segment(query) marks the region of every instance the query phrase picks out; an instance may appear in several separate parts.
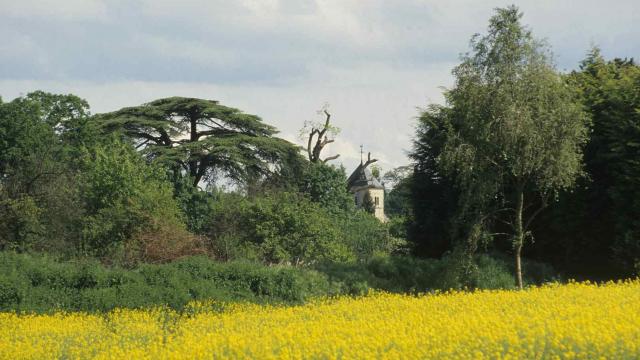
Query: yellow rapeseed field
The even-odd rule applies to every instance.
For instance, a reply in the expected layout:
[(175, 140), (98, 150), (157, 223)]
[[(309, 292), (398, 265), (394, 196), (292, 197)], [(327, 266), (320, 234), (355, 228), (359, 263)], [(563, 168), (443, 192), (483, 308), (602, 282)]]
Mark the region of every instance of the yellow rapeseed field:
[(0, 314), (0, 359), (93, 358), (137, 359), (210, 358), (286, 359), (295, 358), (352, 359), (400, 358), (487, 359), (501, 358), (520, 359), (640, 359), (640, 280), (601, 285), (574, 283), (566, 285), (552, 285), (520, 291), (500, 291), (454, 292), (433, 295), (413, 296), (378, 293), (359, 298), (344, 298), (321, 300), (303, 306), (285, 307), (249, 305), (194, 304), (181, 314), (165, 309), (135, 310), (119, 310), (105, 315), (93, 315), (78, 313), (60, 313), (52, 315), (19, 315), (8, 313)]

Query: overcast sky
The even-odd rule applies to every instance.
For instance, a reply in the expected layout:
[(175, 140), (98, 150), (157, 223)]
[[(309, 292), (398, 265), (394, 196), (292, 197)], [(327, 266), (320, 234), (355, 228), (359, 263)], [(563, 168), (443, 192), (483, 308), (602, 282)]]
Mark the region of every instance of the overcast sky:
[[(316, 111), (328, 102), (335, 123), (342, 131), (326, 155), (339, 153), (348, 172), (359, 162), (359, 144), (378, 158), (383, 169), (405, 164), (418, 109), (434, 102), (442, 102), (442, 88), (452, 85), (451, 70), (467, 47), (472, 34), (485, 31), (493, 8), (509, 5), (515, 1), (334, 0), (202, 0), (195, 1), (133, 0), (0, 0), (0, 95), (6, 101), (37, 89), (60, 93), (73, 93), (88, 100), (94, 113), (110, 111), (168, 96), (186, 96), (213, 99), (262, 117), (264, 121), (277, 127), (282, 137), (295, 142), (305, 120), (321, 120)], [(546, 38), (555, 54), (558, 68), (567, 71), (575, 68), (592, 44), (599, 46), (606, 57), (640, 57), (640, 0), (581, 1), (533, 0), (515, 2), (524, 14), (523, 22), (529, 25), (536, 37)]]

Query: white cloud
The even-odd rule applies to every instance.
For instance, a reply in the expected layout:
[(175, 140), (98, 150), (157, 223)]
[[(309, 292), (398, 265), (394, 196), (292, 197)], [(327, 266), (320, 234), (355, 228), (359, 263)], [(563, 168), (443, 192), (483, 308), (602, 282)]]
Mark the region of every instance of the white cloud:
[(97, 0), (21, 0), (17, 1), (7, 0), (1, 0), (0, 5), (5, 16), (27, 19), (39, 18), (39, 19), (68, 21), (69, 20), (81, 20), (99, 21), (107, 19), (107, 6), (103, 1)]
[[(321, 0), (146, 0), (130, 1), (114, 0), (16, 1), (0, 0), (0, 32), (7, 34), (0, 46), (0, 94), (5, 100), (36, 89), (58, 92), (71, 92), (87, 99), (96, 112), (109, 111), (167, 96), (190, 96), (214, 99), (257, 115), (280, 129), (283, 137), (293, 140), (304, 121), (315, 118), (317, 110), (326, 102), (330, 103), (334, 121), (343, 131), (327, 150), (327, 154), (339, 153), (348, 171), (359, 162), (359, 148), (361, 144), (377, 158), (385, 169), (405, 163), (418, 107), (442, 100), (440, 86), (451, 86), (450, 70), (458, 62), (458, 54), (467, 50), (468, 40), (473, 33), (484, 32), (494, 7), (510, 5), (514, 0), (471, 1), (405, 0), (401, 1)], [(636, 24), (640, 7), (638, 1), (622, 0), (605, 3), (595, 0), (573, 1), (527, 0), (515, 2), (525, 14), (523, 22), (531, 27), (535, 36), (548, 38), (562, 69), (574, 69), (592, 42), (601, 45), (605, 56), (640, 57), (640, 29)]]

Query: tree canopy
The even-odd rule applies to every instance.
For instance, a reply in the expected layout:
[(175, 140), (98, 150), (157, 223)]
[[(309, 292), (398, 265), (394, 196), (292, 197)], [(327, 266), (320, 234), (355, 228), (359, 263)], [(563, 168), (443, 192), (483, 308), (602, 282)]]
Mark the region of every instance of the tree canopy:
[(567, 76), (568, 84), (579, 91), (583, 103), (593, 118), (589, 141), (585, 149), (585, 170), (588, 176), (580, 180), (575, 191), (561, 193), (558, 203), (553, 206), (552, 211), (537, 228), (538, 236), (536, 255), (547, 254), (554, 257), (555, 262), (591, 277), (608, 277), (612, 274), (628, 275), (640, 271), (640, 223), (636, 215), (640, 212), (640, 124), (640, 67), (631, 59), (619, 59), (605, 60), (597, 48), (592, 48), (578, 69)]
[(455, 86), (445, 93), (448, 109), (435, 107), (431, 109), (433, 119), (445, 118), (446, 141), (438, 159), (439, 168), (455, 179), (460, 192), (459, 216), (466, 229), (467, 246), (474, 250), (478, 227), (486, 227), (488, 222), (502, 212), (510, 214), (500, 219), (507, 223), (516, 260), (516, 278), (518, 285), (522, 286), (520, 255), (532, 221), (556, 191), (571, 187), (582, 170), (582, 148), (587, 138), (587, 118), (576, 96), (553, 66), (550, 53), (545, 44), (533, 38), (532, 33), (520, 23), (521, 15), (515, 6), (496, 10), (496, 14), (490, 19), (487, 36), (475, 35), (471, 42), (471, 52), (463, 56), (462, 63), (454, 69)]
[(176, 170), (183, 171), (192, 178), (194, 185), (223, 176), (240, 181), (272, 173), (283, 165), (283, 159), (290, 157), (291, 152), (298, 152), (298, 148), (292, 144), (274, 136), (277, 132), (275, 128), (262, 122), (258, 116), (246, 114), (237, 109), (225, 106), (214, 100), (178, 97), (170, 97), (156, 100), (139, 106), (124, 108), (114, 112), (99, 115), (95, 118), (105, 130), (122, 130), (134, 140), (136, 147), (144, 149), (148, 156), (171, 166)]

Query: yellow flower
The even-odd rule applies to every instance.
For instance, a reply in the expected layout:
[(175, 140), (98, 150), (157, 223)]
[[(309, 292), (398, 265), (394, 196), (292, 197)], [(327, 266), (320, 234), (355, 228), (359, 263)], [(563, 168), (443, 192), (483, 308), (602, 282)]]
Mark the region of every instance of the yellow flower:
[(107, 314), (61, 313), (50, 315), (22, 315), (0, 312), (0, 359), (41, 359), (54, 358), (77, 359), (206, 359), (217, 358), (284, 359), (316, 358), (331, 359), (600, 359), (631, 359), (640, 358), (640, 280), (598, 284), (572, 282), (566, 285), (552, 284), (523, 291), (440, 292), (434, 295), (409, 296), (376, 292), (360, 298), (347, 297), (316, 300), (306, 305), (293, 307), (207, 302), (191, 303), (182, 314), (163, 308), (141, 310), (117, 310)]

